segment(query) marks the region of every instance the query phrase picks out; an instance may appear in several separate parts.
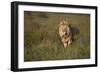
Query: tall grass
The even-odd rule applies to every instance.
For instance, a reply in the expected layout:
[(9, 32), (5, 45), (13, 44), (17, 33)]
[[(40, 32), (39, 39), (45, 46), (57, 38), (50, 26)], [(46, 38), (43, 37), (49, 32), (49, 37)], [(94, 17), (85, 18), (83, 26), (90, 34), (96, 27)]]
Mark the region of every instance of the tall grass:
[[(61, 13), (51, 13), (37, 12), (33, 12), (25, 11), (24, 14), (24, 45), (24, 61), (38, 61), (55, 60), (60, 60), (77, 59), (85, 59), (90, 58), (90, 15), (86, 14), (75, 14), (65, 13), (67, 14)], [(74, 34), (74, 39), (71, 45), (66, 48), (64, 48), (59, 35), (58, 32), (58, 25), (61, 19), (61, 17), (65, 17), (68, 19), (66, 19), (70, 24), (73, 28), (75, 28), (79, 30), (79, 32), (78, 34)]]

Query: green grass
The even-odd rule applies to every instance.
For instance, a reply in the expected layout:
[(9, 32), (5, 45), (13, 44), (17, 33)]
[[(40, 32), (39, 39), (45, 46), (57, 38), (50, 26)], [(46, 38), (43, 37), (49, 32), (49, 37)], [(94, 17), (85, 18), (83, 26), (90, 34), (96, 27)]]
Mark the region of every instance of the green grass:
[[(24, 61), (36, 61), (53, 60), (61, 60), (78, 59), (85, 59), (90, 58), (90, 15), (86, 14), (75, 14), (65, 13), (67, 14), (61, 13), (51, 13), (35, 12), (31, 12), (25, 11), (24, 14), (24, 45)], [(78, 29), (80, 33), (74, 34), (74, 40), (71, 45), (66, 48), (64, 48), (59, 35), (58, 32), (58, 25), (62, 17), (68, 18), (66, 20), (69, 22), (72, 27)]]

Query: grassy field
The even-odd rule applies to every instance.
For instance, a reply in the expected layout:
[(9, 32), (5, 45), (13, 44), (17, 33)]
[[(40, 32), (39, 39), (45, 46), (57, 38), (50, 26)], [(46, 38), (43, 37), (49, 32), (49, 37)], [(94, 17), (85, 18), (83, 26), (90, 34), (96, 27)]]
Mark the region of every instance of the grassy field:
[[(56, 60), (62, 60), (79, 59), (85, 59), (90, 58), (90, 15), (88, 14), (79, 14), (63, 13), (55, 13), (33, 12), (25, 11), (24, 14), (24, 61), (39, 61)], [(73, 41), (71, 45), (66, 48), (64, 48), (59, 35), (58, 32), (58, 25), (61, 20), (61, 18), (66, 18), (66, 20), (70, 23), (71, 27), (78, 30), (78, 33), (73, 35), (74, 40)]]

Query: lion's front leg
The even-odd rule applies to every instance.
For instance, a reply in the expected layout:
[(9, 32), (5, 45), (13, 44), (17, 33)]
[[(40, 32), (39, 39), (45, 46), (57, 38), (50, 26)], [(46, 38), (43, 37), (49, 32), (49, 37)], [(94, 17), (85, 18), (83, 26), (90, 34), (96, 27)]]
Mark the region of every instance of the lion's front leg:
[(69, 40), (68, 43), (69, 46), (72, 42), (72, 40)]
[(63, 44), (65, 48), (69, 45), (67, 43), (63, 43)]

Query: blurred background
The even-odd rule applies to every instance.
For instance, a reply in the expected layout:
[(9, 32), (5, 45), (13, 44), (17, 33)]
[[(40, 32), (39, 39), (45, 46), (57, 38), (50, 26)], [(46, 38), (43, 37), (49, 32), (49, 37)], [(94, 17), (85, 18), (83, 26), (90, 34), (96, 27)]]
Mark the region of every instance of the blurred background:
[[(37, 61), (54, 60), (58, 60), (81, 59), (85, 59), (90, 58), (90, 15), (88, 14), (82, 14), (66, 13), (60, 13), (44, 12), (39, 12), (25, 11), (24, 14), (24, 48), (24, 61)], [(65, 20), (69, 22), (73, 35), (73, 40), (72, 44), (67, 47), (68, 48), (64, 48), (62, 43), (58, 32), (59, 24), (62, 19), (67, 19)]]

